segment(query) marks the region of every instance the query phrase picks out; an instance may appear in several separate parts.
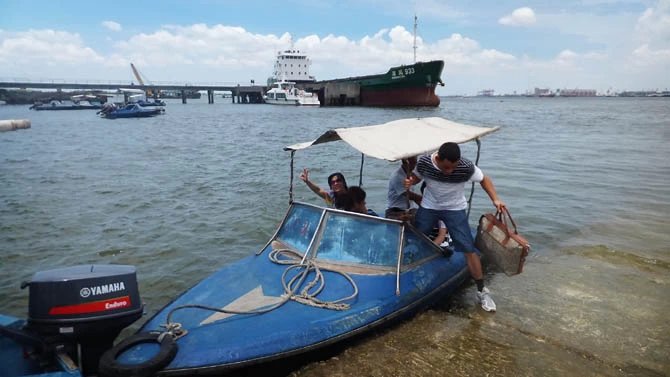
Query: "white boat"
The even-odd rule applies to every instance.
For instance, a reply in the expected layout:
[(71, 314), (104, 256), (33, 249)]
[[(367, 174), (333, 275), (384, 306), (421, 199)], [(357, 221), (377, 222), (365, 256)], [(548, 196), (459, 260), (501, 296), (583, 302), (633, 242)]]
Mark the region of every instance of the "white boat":
[(282, 80), (273, 83), (271, 88), (264, 97), (266, 103), (270, 104), (281, 105), (306, 106), (320, 106), (320, 102), (316, 94), (296, 88), (294, 82)]

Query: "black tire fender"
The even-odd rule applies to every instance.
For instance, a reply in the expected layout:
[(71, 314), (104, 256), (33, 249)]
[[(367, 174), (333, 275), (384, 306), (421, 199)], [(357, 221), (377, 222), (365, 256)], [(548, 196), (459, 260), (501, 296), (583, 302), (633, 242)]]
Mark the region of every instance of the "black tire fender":
[[(153, 375), (167, 366), (174, 358), (177, 352), (178, 347), (173, 337), (169, 334), (158, 332), (146, 332), (136, 334), (123, 340), (103, 354), (99, 363), (99, 374), (104, 377), (148, 377)], [(142, 343), (155, 343), (160, 343), (160, 348), (157, 354), (150, 359), (142, 363), (134, 364), (123, 364), (117, 360), (118, 356), (132, 347)]]

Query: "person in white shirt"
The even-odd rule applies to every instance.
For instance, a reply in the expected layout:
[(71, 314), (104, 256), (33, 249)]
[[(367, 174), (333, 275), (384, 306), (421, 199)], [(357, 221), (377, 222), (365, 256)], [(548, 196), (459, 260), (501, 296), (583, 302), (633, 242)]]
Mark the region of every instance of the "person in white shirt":
[(420, 182), (425, 180), (426, 186), (420, 207), (416, 214), (415, 226), (425, 234), (429, 234), (439, 219), (443, 221), (448, 229), (456, 251), (465, 253), (469, 270), (477, 286), (477, 297), (485, 311), (496, 311), (496, 306), (488, 289), (484, 286), (483, 275), (480, 258), (475, 252), (474, 240), (470, 228), (467, 215), (467, 201), (465, 197), (465, 182), (478, 182), (488, 195), (499, 212), (505, 207), (505, 203), (500, 200), (491, 179), (487, 176), (472, 162), (461, 157), (460, 149), (457, 143), (443, 143), (437, 152), (420, 157), (414, 170), (409, 178), (405, 179), (405, 187), (408, 188)]

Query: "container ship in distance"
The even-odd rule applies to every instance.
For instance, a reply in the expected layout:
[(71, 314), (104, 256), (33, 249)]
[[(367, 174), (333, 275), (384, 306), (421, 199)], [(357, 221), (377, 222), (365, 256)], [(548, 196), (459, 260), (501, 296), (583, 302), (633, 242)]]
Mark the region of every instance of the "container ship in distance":
[(346, 84), (357, 84), (360, 89), (360, 106), (391, 106), (395, 107), (406, 106), (430, 106), (435, 107), (440, 104), (440, 98), (434, 93), (437, 85), (444, 85), (441, 79), (441, 74), (445, 63), (440, 60), (426, 62), (419, 62), (409, 65), (403, 65), (390, 68), (386, 73), (382, 74), (362, 76), (316, 82), (321, 83)]

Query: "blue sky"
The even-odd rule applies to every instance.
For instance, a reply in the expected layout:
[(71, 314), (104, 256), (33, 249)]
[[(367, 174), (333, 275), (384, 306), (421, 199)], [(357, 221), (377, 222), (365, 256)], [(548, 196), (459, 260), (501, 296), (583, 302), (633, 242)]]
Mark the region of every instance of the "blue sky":
[(438, 89), (439, 94), (473, 94), (483, 89), (493, 89), (498, 93), (524, 92), (535, 87), (558, 88), (587, 88), (605, 91), (670, 89), (670, 1), (606, 0), (526, 1), (401, 1), (391, 0), (325, 1), (321, 0), (247, 1), (44, 1), (0, 1), (0, 79), (132, 81), (133, 77), (129, 65), (132, 61), (151, 82), (209, 83), (264, 82), (271, 73), (275, 54), (291, 45), (309, 54), (312, 61), (312, 74), (321, 79), (386, 72), (390, 66), (413, 62), (413, 16), (418, 16), (417, 60), (445, 60), (442, 78), (447, 85)]

